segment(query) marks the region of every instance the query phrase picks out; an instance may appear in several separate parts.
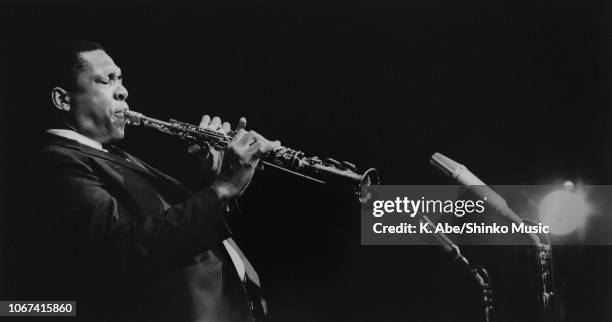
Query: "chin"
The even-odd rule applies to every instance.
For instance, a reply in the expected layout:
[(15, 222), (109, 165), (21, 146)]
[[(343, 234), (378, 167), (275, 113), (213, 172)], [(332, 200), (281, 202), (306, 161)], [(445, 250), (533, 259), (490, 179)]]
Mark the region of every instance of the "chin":
[(125, 133), (123, 129), (118, 129), (113, 133), (111, 137), (111, 141), (116, 141), (121, 140), (125, 137)]

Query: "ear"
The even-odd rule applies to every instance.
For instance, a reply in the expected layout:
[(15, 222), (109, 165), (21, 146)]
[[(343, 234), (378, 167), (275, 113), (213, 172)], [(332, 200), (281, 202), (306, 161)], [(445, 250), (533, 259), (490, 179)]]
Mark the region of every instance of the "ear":
[(69, 111), (70, 109), (70, 97), (67, 91), (66, 91), (60, 87), (54, 87), (51, 93), (51, 97), (52, 101), (56, 108), (63, 111)]

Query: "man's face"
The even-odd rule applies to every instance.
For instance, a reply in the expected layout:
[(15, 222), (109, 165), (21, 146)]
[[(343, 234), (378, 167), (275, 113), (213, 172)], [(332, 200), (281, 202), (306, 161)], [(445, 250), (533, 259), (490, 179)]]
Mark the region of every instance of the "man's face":
[(77, 86), (75, 92), (70, 94), (70, 107), (76, 127), (80, 133), (101, 143), (106, 143), (122, 139), (124, 135), (125, 120), (123, 114), (128, 108), (126, 101), (128, 93), (122, 82), (121, 70), (107, 54), (101, 50), (80, 53), (81, 57), (84, 61), (84, 65), (77, 77)]

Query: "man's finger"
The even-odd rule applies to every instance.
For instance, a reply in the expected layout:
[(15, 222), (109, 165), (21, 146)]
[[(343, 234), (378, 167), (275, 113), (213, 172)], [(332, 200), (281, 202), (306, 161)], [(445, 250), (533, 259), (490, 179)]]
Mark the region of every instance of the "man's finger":
[[(248, 145), (248, 146), (252, 145), (257, 142), (257, 141), (260, 137), (263, 138), (263, 137), (256, 132), (252, 130), (251, 130), (238, 141), (239, 144), (244, 145)], [(243, 130), (242, 130), (240, 131), (245, 131)]]
[(244, 129), (239, 129), (234, 136), (231, 141), (230, 144), (231, 145), (235, 144), (242, 140), (247, 133)]
[(263, 137), (264, 136), (259, 135), (259, 137), (257, 137), (255, 142), (249, 146), (249, 151), (252, 151), (257, 150), (256, 154), (258, 155), (267, 153), (275, 150), (281, 147), (280, 142), (281, 141), (270, 141)]
[(188, 151), (188, 153), (193, 154), (199, 153), (202, 149), (201, 149), (200, 145), (196, 144), (189, 146)]
[(200, 128), (208, 128), (208, 127), (210, 123), (210, 119), (209, 115), (204, 115), (201, 120), (201, 121), (199, 125)]
[(247, 123), (247, 119), (245, 117), (241, 117), (236, 127), (236, 131), (240, 129), (242, 129), (246, 128)]
[(271, 145), (272, 150), (276, 150), (281, 148), (282, 147), (282, 143), (278, 140), (274, 140), (276, 141), (269, 141)]
[(221, 133), (225, 134), (229, 132), (230, 132), (231, 128), (231, 126), (229, 122), (224, 122), (222, 128), (220, 130)]
[(222, 126), (221, 119), (217, 116), (215, 116), (212, 120), (209, 126), (209, 128), (216, 131), (218, 129)]

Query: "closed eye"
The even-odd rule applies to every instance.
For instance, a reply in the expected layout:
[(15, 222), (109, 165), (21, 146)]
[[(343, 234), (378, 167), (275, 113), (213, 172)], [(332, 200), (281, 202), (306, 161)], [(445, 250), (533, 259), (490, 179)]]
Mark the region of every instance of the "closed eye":
[(111, 73), (111, 75), (110, 73), (108, 77), (110, 81), (122, 80), (123, 78), (123, 76), (121, 74), (117, 75), (118, 74)]

